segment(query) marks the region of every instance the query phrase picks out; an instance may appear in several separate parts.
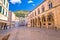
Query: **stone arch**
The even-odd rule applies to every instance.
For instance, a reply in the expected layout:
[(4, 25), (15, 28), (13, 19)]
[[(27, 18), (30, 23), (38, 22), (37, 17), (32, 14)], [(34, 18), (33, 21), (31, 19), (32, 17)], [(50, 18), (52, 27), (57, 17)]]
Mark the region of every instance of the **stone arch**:
[(34, 18), (33, 20), (33, 28), (34, 26)]
[(46, 18), (43, 14), (42, 17), (42, 22), (46, 22)]
[(46, 28), (46, 16), (44, 15), (42, 15), (42, 27), (45, 28)]
[(54, 15), (52, 14), (48, 14), (47, 19), (48, 22), (53, 22), (54, 20)]
[(49, 13), (47, 16), (48, 26), (48, 28), (54, 28), (54, 14), (53, 13)]
[(30, 21), (31, 23), (31, 28), (32, 26), (32, 20)]
[(37, 18), (34, 18), (34, 27), (37, 27)]
[(40, 29), (42, 25), (41, 26), (41, 21), (40, 17), (38, 17), (39, 25)]

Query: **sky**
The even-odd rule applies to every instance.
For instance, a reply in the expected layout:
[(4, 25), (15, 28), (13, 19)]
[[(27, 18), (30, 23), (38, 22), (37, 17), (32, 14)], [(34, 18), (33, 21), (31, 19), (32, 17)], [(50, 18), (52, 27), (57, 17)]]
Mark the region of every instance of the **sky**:
[(13, 12), (20, 10), (32, 11), (33, 10), (45, 0), (8, 0), (9, 2), (9, 10)]

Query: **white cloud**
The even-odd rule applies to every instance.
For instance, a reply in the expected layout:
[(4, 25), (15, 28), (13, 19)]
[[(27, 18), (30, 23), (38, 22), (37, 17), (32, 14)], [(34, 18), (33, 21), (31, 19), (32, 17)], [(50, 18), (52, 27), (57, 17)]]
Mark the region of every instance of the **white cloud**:
[(34, 6), (35, 6), (35, 4), (31, 4)]
[(20, 5), (21, 1), (22, 0), (11, 0), (9, 1), (13, 4), (19, 3)]
[(33, 1), (31, 0), (29, 0), (28, 3), (33, 3)]

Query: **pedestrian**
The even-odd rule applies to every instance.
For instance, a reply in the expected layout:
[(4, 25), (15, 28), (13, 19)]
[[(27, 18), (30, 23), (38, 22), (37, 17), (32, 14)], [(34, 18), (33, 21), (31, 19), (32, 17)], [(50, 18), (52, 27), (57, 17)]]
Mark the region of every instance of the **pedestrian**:
[(55, 25), (55, 31), (57, 31), (57, 27)]

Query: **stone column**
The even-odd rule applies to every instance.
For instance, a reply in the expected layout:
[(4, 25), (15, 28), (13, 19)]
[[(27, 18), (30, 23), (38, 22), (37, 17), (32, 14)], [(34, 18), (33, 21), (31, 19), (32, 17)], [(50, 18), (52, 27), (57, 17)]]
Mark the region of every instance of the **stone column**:
[(39, 27), (39, 18), (37, 18), (37, 27)]
[(48, 19), (47, 18), (48, 16), (46, 14), (46, 27), (48, 30)]
[(37, 19), (35, 19), (35, 22), (37, 28)]
[(32, 25), (34, 28), (33, 18), (32, 20)]
[(42, 17), (40, 18), (41, 26), (41, 28), (43, 24), (42, 21)]
[(32, 22), (30, 21), (31, 26), (32, 26)]
[(39, 16), (39, 26), (41, 29), (41, 20)]
[(34, 28), (35, 26), (35, 18), (34, 20)]

